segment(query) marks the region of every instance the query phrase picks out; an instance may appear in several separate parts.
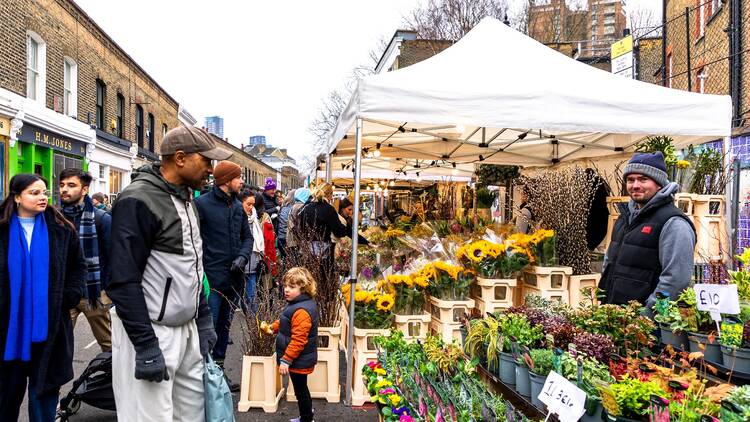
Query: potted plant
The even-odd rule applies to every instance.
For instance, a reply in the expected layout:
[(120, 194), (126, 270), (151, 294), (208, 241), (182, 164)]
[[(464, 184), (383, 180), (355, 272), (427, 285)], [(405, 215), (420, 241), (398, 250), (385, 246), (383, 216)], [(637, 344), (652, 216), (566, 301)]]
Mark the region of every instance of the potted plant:
[(403, 274), (393, 274), (388, 276), (377, 284), (376, 289), (393, 295), (395, 299), (395, 303), (393, 309), (396, 328), (402, 331), (407, 339), (412, 339), (423, 338), (426, 336), (431, 316), (424, 311), (425, 297), (425, 290), (429, 284), (424, 277), (415, 278), (409, 275)]
[(733, 388), (726, 398), (722, 402), (722, 407), (720, 411), (721, 421), (726, 422), (744, 422), (750, 419), (750, 384)]
[(570, 314), (569, 318), (576, 327), (587, 332), (606, 335), (610, 337), (616, 346), (615, 352), (640, 351), (651, 346), (654, 342), (653, 332), (656, 327), (652, 320), (641, 314), (643, 306), (634, 301), (626, 305), (613, 305), (609, 304), (601, 305), (594, 304), (583, 307)]
[(515, 387), (516, 391), (521, 395), (528, 398), (531, 396), (531, 387), (529, 371), (530, 361), (530, 357), (528, 351), (526, 351), (516, 358), (515, 377), (516, 382)]
[(671, 345), (680, 350), (688, 350), (689, 345), (687, 332), (688, 326), (687, 322), (683, 317), (678, 305), (678, 301), (671, 301), (667, 300), (664, 308), (656, 312), (654, 319), (659, 325), (661, 342), (666, 345)]
[(466, 338), (464, 342), (464, 349), (470, 357), (477, 357), (481, 363), (491, 372), (497, 370), (499, 362), (499, 355), (502, 349), (502, 340), (500, 334), (500, 322), (494, 317), (490, 315), (486, 317), (469, 320), (469, 327)]
[(678, 298), (678, 306), (687, 326), (690, 353), (702, 352), (704, 361), (722, 364), (723, 360), (720, 343), (720, 338), (716, 335), (715, 324), (711, 319), (709, 312), (698, 311), (695, 290), (691, 288), (687, 288)]
[(665, 397), (668, 395), (657, 381), (642, 381), (638, 379), (632, 378), (626, 375), (623, 379), (606, 387), (600, 387), (600, 393), (602, 396), (602, 402), (607, 420), (615, 422), (648, 421), (648, 416), (651, 396)]
[(284, 392), (277, 366), (277, 357), (275, 351), (275, 336), (267, 334), (261, 326), (262, 322), (273, 321), (279, 317), (285, 305), (283, 300), (272, 295), (264, 289), (258, 289), (252, 303), (242, 310), (241, 327), (243, 341), (242, 346), (243, 355), (241, 385), (238, 407), (238, 411), (245, 412), (252, 408), (261, 408), (268, 413), (276, 412), (278, 405)]
[(515, 373), (516, 360), (513, 354), (514, 347), (522, 348), (535, 346), (538, 341), (542, 339), (544, 335), (540, 326), (536, 326), (532, 327), (525, 315), (512, 313), (503, 315), (499, 319), (499, 328), (502, 336), (501, 340), (500, 367), (499, 375), (501, 380), (505, 383), (511, 385), (515, 385)]
[(567, 352), (562, 355), (560, 359), (560, 367), (561, 375), (570, 380), (585, 392), (587, 396), (585, 406), (586, 411), (580, 420), (585, 422), (590, 421), (601, 421), (602, 408), (600, 395), (597, 386), (603, 383), (610, 383), (615, 380), (611, 375), (608, 366), (600, 361), (591, 356), (585, 354), (576, 347), (570, 346), (571, 352)]
[(554, 365), (554, 351), (547, 349), (532, 349), (529, 353), (529, 366), (530, 388), (531, 399), (534, 406), (540, 409), (543, 409), (543, 404), (538, 398), (544, 385), (546, 378), (552, 370)]
[(516, 298), (520, 292), (517, 292), (517, 275), (530, 261), (529, 249), (508, 244), (502, 244), (484, 240), (473, 241), (458, 248), (456, 255), (457, 259), (466, 267), (474, 271), (477, 275), (477, 282), (471, 285), (471, 295), (477, 302), (477, 307), (481, 314), (489, 313), (499, 310), (506, 309), (514, 305)]
[(722, 334), (720, 339), (724, 365), (732, 371), (746, 373), (750, 373), (750, 342), (747, 342), (744, 334), (746, 329), (750, 329), (750, 321), (744, 324), (739, 320), (732, 318), (728, 318), (721, 322), (721, 328)]

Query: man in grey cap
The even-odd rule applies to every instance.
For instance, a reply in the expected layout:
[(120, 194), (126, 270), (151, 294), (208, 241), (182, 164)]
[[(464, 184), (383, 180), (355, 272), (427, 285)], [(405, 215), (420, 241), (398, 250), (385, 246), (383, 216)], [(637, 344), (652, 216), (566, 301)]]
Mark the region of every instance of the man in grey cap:
[(113, 387), (119, 421), (133, 421), (204, 420), (203, 358), (208, 355), (216, 340), (211, 314), (202, 287), (203, 274), (202, 245), (198, 215), (192, 200), (192, 190), (202, 187), (212, 171), (212, 160), (225, 160), (232, 154), (218, 149), (208, 133), (195, 127), (181, 127), (170, 130), (163, 138), (160, 151), (162, 163), (147, 165), (133, 172), (132, 182), (120, 195), (113, 209), (111, 240), (111, 279), (107, 292), (115, 307), (111, 310), (112, 330)]

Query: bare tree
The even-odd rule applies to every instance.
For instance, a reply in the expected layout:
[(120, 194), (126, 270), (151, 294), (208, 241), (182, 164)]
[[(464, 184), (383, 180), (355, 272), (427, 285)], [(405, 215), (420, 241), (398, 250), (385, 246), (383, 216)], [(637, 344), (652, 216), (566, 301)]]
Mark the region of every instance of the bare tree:
[(639, 5), (639, 6), (628, 12), (628, 25), (634, 38), (637, 39), (646, 36), (650, 37), (661, 36), (661, 24), (653, 9)]
[(506, 0), (429, 0), (426, 4), (417, 8), (404, 18), (404, 22), (409, 28), (417, 31), (419, 38), (431, 40), (445, 40), (456, 41), (461, 38), (485, 17), (490, 16), (502, 20), (506, 19), (508, 10)]
[(525, 0), (518, 12), (513, 18), (512, 23), (516, 29), (543, 43), (579, 42), (588, 39), (588, 15), (586, 3), (582, 0), (554, 1)]

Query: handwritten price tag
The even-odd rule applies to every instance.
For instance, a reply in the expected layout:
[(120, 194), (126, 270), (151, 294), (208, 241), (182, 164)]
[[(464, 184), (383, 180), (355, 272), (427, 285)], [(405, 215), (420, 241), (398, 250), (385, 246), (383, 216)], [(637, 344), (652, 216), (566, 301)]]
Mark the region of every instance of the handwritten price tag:
[(556, 372), (552, 371), (548, 376), (542, 389), (538, 397), (543, 403), (547, 405), (549, 412), (557, 414), (560, 422), (576, 422), (583, 416), (585, 409), (586, 393), (582, 390)]
[(720, 314), (739, 314), (740, 312), (737, 284), (731, 284), (722, 285), (714, 284), (695, 284), (694, 289), (696, 293), (697, 306), (698, 310), (703, 311), (710, 312), (713, 320), (721, 320)]

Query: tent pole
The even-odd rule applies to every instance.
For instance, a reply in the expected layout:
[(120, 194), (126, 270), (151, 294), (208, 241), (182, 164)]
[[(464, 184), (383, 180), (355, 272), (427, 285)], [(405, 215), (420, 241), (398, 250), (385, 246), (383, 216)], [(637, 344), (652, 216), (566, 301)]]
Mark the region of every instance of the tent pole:
[(358, 232), (360, 205), (361, 160), (362, 146), (362, 119), (357, 117), (356, 124), (356, 143), (354, 193), (352, 223), (352, 232), (351, 236), (352, 242), (351, 266), (349, 282), (350, 284), (349, 312), (348, 310), (349, 323), (347, 333), (348, 340), (347, 347), (347, 362), (346, 387), (345, 405), (352, 406), (352, 399), (351, 395), (352, 391), (353, 369), (353, 350), (355, 297), (355, 293), (357, 281), (357, 260)]
[(326, 155), (325, 164), (326, 168), (325, 177), (325, 182), (327, 183), (331, 183), (332, 179), (332, 158), (330, 153)]

